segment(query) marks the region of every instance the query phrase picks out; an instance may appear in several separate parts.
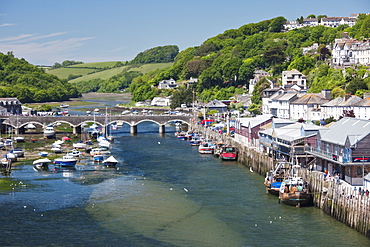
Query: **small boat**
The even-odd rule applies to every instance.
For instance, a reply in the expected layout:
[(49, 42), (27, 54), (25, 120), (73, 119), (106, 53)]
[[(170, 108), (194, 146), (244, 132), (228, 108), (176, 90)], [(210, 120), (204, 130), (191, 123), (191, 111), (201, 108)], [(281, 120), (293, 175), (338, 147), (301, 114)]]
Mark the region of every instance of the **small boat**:
[(117, 130), (118, 129), (118, 125), (116, 124), (112, 124), (111, 128), (113, 129), (111, 130)]
[(78, 160), (76, 160), (78, 159), (72, 156), (66, 155), (61, 158), (56, 158), (53, 163), (57, 166), (68, 167), (75, 166)]
[(62, 153), (63, 151), (61, 147), (60, 146), (58, 147), (59, 146), (55, 146), (51, 148), (51, 151), (55, 153)]
[(33, 163), (35, 169), (40, 170), (47, 170), (49, 165), (50, 165), (52, 161), (47, 158), (43, 158), (41, 159), (35, 160)]
[(86, 115), (92, 114), (91, 113), (91, 111), (86, 111)]
[(44, 137), (49, 138), (51, 138), (55, 136), (55, 132), (54, 127), (53, 125), (51, 125), (47, 126), (44, 130)]
[(81, 142), (76, 142), (78, 143), (73, 143), (73, 148), (78, 149), (86, 149), (86, 145), (88, 144)]
[(99, 108), (95, 108), (94, 111), (95, 112), (99, 112), (100, 111)]
[(93, 161), (96, 162), (102, 162), (104, 159), (104, 157), (102, 153), (98, 153), (93, 156)]
[(208, 142), (201, 142), (198, 148), (199, 153), (204, 154), (213, 154), (214, 149), (214, 145), (212, 143)]
[(13, 146), (13, 141), (10, 139), (6, 139), (4, 143), (5, 148), (6, 147)]
[(223, 160), (237, 160), (238, 156), (238, 151), (236, 147), (228, 146), (224, 146), (221, 148), (221, 152), (219, 154), (219, 158)]
[(298, 169), (300, 168), (299, 164), (292, 167), (292, 168), (288, 177), (286, 177), (282, 182), (279, 191), (279, 201), (285, 204), (294, 206), (299, 207), (304, 206), (308, 206), (312, 205), (312, 196), (309, 190), (306, 182), (300, 177), (298, 177)]
[(18, 143), (23, 142), (25, 142), (25, 138), (21, 136), (18, 136), (13, 139)]
[(75, 149), (68, 151), (66, 155), (68, 156), (79, 157), (81, 154), (81, 152)]
[(112, 156), (110, 156), (110, 157), (106, 159), (102, 162), (103, 164), (108, 166), (109, 167), (115, 167), (117, 165), (118, 161)]
[(43, 157), (47, 157), (49, 153), (45, 151), (41, 151), (43, 152), (39, 152), (39, 156)]
[(16, 148), (17, 149), (10, 150), (9, 153), (12, 154), (16, 155), (16, 157), (24, 157), (24, 151), (22, 149)]
[(276, 165), (274, 170), (272, 170), (266, 173), (264, 184), (266, 188), (267, 193), (269, 193), (273, 195), (279, 196), (279, 193), (282, 181), (288, 176), (291, 168), (291, 163), (290, 163), (286, 161), (278, 161)]
[(68, 108), (70, 106), (66, 104), (62, 104), (61, 103), (60, 108)]

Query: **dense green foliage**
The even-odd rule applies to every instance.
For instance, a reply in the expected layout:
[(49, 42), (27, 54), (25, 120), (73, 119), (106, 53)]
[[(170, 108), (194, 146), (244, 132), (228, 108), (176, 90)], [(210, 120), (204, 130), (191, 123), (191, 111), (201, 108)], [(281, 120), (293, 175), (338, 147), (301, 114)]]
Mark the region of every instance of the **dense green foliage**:
[[(202, 100), (221, 99), (227, 99), (231, 95), (225, 89), (233, 87), (234, 88), (246, 87), (251, 79), (256, 68), (263, 69), (270, 72), (272, 79), (279, 81), (282, 71), (296, 69), (308, 76), (312, 92), (316, 92), (322, 89), (333, 89), (337, 94), (350, 93), (360, 94), (368, 90), (367, 79), (363, 79), (358, 75), (347, 69), (346, 75), (339, 76), (342, 70), (325, 69), (331, 56), (329, 49), (325, 46), (332, 44), (336, 38), (341, 37), (343, 31), (349, 32), (352, 37), (369, 37), (370, 16), (360, 15), (357, 24), (351, 28), (345, 25), (333, 28), (323, 26), (307, 27), (283, 32), (283, 24), (287, 21), (283, 16), (257, 23), (251, 23), (236, 29), (227, 30), (223, 33), (208, 39), (201, 46), (188, 48), (177, 55), (173, 66), (148, 77), (144, 76), (133, 82), (132, 88), (137, 89), (132, 91), (134, 100), (144, 100), (151, 96), (158, 95), (153, 87), (162, 80), (172, 78), (176, 80), (186, 80), (192, 77), (200, 78), (195, 90)], [(317, 42), (320, 48), (303, 55), (302, 48), (311, 46)], [(254, 97), (253, 107), (258, 110), (260, 106), (259, 90)], [(322, 73), (329, 70), (330, 73)], [(326, 17), (321, 15), (317, 18)]]
[(157, 63), (164, 63), (173, 62), (175, 57), (179, 53), (179, 49), (178, 46), (174, 45), (169, 45), (165, 46), (161, 46), (152, 48), (138, 54), (134, 59), (129, 62), (131, 64), (138, 64)]
[(10, 51), (7, 55), (0, 53), (0, 97), (16, 97), (23, 103), (37, 102), (60, 101), (67, 100), (72, 97), (80, 97), (81, 95), (75, 86), (70, 84), (66, 80), (61, 80), (55, 76), (45, 73), (42, 69), (30, 64), (23, 59), (16, 59)]

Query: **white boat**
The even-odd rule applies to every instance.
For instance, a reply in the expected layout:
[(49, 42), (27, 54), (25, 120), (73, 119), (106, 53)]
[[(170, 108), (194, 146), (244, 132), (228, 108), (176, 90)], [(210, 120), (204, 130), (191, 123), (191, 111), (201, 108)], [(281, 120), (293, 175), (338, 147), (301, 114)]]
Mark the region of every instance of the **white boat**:
[(30, 129), (36, 129), (36, 126), (34, 124), (30, 123), (28, 124), (27, 125), (25, 128)]
[(66, 104), (61, 104), (60, 107), (63, 108), (68, 108), (70, 106)]
[(78, 149), (86, 149), (86, 143), (79, 142), (77, 143), (73, 143), (73, 148)]
[(99, 112), (99, 108), (95, 108), (94, 111), (95, 112)]
[(102, 163), (105, 165), (110, 166), (108, 167), (113, 167), (117, 165), (118, 161), (112, 156), (108, 157), (110, 158), (105, 159)]
[(43, 152), (39, 152), (39, 156), (43, 157), (47, 157), (49, 153), (45, 151), (41, 151)]
[(6, 148), (5, 147), (5, 146), (4, 142), (0, 141), (0, 149)]
[(214, 145), (212, 143), (206, 142), (201, 142), (198, 149), (199, 153), (204, 154), (213, 154), (214, 150)]
[(12, 146), (13, 146), (13, 141), (10, 139), (6, 139), (4, 143), (4, 146), (6, 147), (9, 146), (7, 147)]
[(44, 158), (36, 160), (33, 162), (34, 167), (39, 170), (42, 169), (47, 169), (49, 165), (49, 163), (50, 165), (52, 161), (47, 158)]
[(62, 153), (63, 151), (61, 147), (59, 146), (60, 147), (55, 146), (51, 148), (51, 151), (55, 153)]
[(44, 130), (44, 137), (45, 137), (49, 138), (54, 137), (55, 133), (54, 127), (51, 125), (47, 126)]
[(68, 156), (79, 157), (81, 154), (81, 152), (77, 150), (74, 149), (68, 152), (67, 153), (66, 155)]
[(17, 149), (13, 149), (8, 152), (11, 154), (13, 154), (17, 157), (24, 157), (24, 151), (22, 149), (16, 148)]

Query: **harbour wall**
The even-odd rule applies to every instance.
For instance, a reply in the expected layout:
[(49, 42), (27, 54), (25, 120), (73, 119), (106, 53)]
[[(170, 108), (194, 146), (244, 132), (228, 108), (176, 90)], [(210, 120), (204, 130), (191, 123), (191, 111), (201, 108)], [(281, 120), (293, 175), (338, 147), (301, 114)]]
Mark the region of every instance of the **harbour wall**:
[[(313, 195), (313, 202), (315, 206), (334, 218), (359, 232), (370, 239), (370, 195), (354, 189), (353, 187), (342, 180), (338, 180), (333, 177), (325, 177), (324, 173), (320, 171), (312, 171), (303, 167), (300, 175), (308, 184), (310, 191)], [(202, 126), (198, 126), (198, 130), (206, 137), (230, 145), (237, 147), (239, 151), (238, 161), (260, 175), (265, 176), (267, 172), (274, 168), (276, 161), (265, 153), (259, 152), (256, 147), (248, 146), (243, 143), (238, 142), (233, 138), (211, 130)]]

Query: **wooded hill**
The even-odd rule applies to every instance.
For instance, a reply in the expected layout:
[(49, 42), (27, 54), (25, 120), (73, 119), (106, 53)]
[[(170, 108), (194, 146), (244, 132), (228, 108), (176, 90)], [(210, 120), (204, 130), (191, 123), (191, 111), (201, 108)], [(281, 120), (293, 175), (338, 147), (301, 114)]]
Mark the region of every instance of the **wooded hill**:
[(23, 103), (39, 102), (60, 101), (67, 100), (72, 97), (80, 97), (81, 93), (77, 90), (76, 86), (69, 83), (65, 80), (60, 79), (54, 75), (46, 74), (43, 69), (38, 68), (35, 66), (30, 64), (23, 59), (16, 59), (11, 51), (7, 55), (0, 53), (0, 97), (16, 97)]
[[(358, 19), (356, 25), (351, 28), (345, 25), (334, 28), (322, 26), (308, 27), (292, 30), (287, 32), (283, 31), (283, 24), (287, 21), (283, 16), (261, 22), (244, 25), (237, 29), (231, 29), (207, 40), (199, 46), (185, 49), (176, 56), (174, 65), (157, 73), (147, 74), (134, 79), (130, 87), (135, 102), (151, 98), (162, 93), (162, 92), (153, 86), (162, 80), (172, 78), (176, 80), (186, 80), (191, 77), (200, 79), (196, 86), (197, 96), (204, 101), (215, 99), (224, 99), (233, 95), (236, 88), (247, 86), (256, 68), (267, 70), (272, 76), (268, 79), (279, 81), (283, 70), (297, 69), (308, 76), (308, 82), (311, 92), (318, 92), (322, 89), (333, 89), (334, 96), (346, 93), (362, 93), (369, 90), (370, 86), (369, 78), (364, 77), (367, 67), (348, 68), (344, 71), (334, 69), (329, 67), (330, 51), (325, 47), (334, 42), (335, 38), (340, 38), (343, 32), (348, 32), (350, 37), (362, 39), (370, 37), (370, 15), (361, 14)], [(319, 49), (303, 55), (302, 48), (311, 46), (315, 43), (319, 43)], [(258, 107), (259, 99), (255, 97), (254, 107)], [(257, 87), (256, 90), (260, 93), (263, 89)]]

